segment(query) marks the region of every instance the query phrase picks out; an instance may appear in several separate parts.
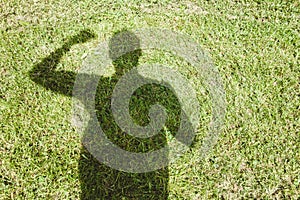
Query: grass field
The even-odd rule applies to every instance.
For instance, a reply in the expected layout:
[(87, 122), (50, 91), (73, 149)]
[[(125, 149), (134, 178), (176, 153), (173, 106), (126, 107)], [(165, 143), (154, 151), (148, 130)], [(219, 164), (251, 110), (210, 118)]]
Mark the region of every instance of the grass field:
[[(259, 199), (300, 199), (300, 29), (300, 0), (210, 1), (172, 1), (166, 0), (140, 1), (128, 0), (124, 1), (60, 0), (47, 1), (29, 0), (2, 0), (0, 6), (0, 199)], [(123, 30), (132, 30), (149, 27), (165, 28), (187, 35), (197, 42), (208, 52), (219, 71), (226, 91), (227, 111), (223, 129), (211, 153), (206, 159), (202, 159), (199, 151), (203, 137), (207, 131), (211, 115), (208, 91), (202, 87), (196, 88), (201, 108), (201, 126), (195, 141), (190, 150), (170, 166), (153, 172), (138, 174), (121, 172), (110, 168), (100, 163), (83, 147), (80, 136), (71, 124), (72, 97), (72, 76), (80, 69), (82, 61), (98, 43), (109, 39), (116, 33)], [(163, 89), (157, 85), (149, 88), (140, 88), (141, 100), (133, 99), (133, 109), (131, 114), (141, 124), (147, 124), (147, 110), (152, 102), (158, 100), (173, 112), (175, 118), (170, 120), (171, 129), (177, 126), (176, 112), (179, 108), (170, 91)], [(197, 81), (187, 63), (170, 53), (157, 50), (148, 50), (139, 55), (138, 64), (149, 63), (161, 63), (167, 66), (173, 66), (192, 80)], [(134, 149), (132, 144), (142, 144), (131, 138), (120, 138), (113, 135), (118, 130), (107, 112), (109, 93), (99, 99), (98, 117), (113, 141), (128, 150)], [(99, 90), (111, 91), (113, 85), (120, 76), (105, 79)], [(130, 64), (119, 59), (114, 65), (129, 70)], [(90, 34), (86, 40), (74, 39), (82, 30)], [(163, 137), (149, 146), (157, 148), (165, 142)], [(138, 147), (140, 151), (146, 151), (148, 147), (143, 145)], [(125, 59), (135, 60), (135, 52)], [(49, 72), (50, 68), (56, 71)]]

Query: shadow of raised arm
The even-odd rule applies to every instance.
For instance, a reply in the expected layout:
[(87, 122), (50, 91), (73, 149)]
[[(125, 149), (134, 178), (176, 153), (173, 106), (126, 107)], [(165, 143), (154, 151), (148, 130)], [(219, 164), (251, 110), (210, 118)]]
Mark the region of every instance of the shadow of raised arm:
[(53, 52), (39, 63), (34, 65), (33, 69), (29, 72), (30, 78), (35, 82), (41, 85), (47, 89), (69, 96), (71, 96), (73, 87), (75, 81), (76, 73), (69, 71), (56, 71), (56, 68), (61, 59), (70, 49), (74, 45), (79, 43), (83, 43), (97, 36), (91, 31), (89, 30), (82, 30), (77, 34), (68, 39), (66, 43), (64, 43), (62, 47), (58, 49)]

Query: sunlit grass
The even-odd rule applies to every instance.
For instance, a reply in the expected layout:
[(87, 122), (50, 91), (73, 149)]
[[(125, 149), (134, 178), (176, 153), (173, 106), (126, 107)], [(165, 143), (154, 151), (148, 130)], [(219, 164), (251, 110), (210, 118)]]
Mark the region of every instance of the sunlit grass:
[[(297, 199), (300, 195), (300, 125), (299, 111), (300, 101), (300, 65), (299, 61), (300, 37), (300, 5), (299, 1), (205, 1), (201, 2), (187, 1), (130, 1), (47, 1), (32, 1), (17, 0), (0, 2), (0, 174), (0, 199), (101, 199), (165, 199), (168, 195), (169, 199), (237, 199), (247, 198), (266, 199)], [(81, 66), (82, 59), (100, 42), (109, 39), (115, 32), (126, 29), (130, 30), (145, 27), (167, 28), (188, 35), (200, 44), (211, 56), (223, 79), (226, 92), (227, 108), (226, 120), (223, 131), (212, 153), (204, 160), (200, 159), (199, 150), (202, 141), (200, 135), (190, 151), (166, 169), (152, 173), (139, 175), (120, 172), (98, 164), (87, 151), (82, 148), (81, 139), (70, 123), (72, 103), (71, 97), (48, 89), (32, 80), (30, 73), (34, 66), (62, 46), (68, 39), (82, 30), (90, 29), (98, 36), (87, 42), (73, 45), (60, 60), (57, 66), (57, 71), (69, 71), (76, 72)], [(192, 78), (193, 71), (187, 70), (187, 64), (167, 52), (143, 52), (139, 63), (160, 63), (178, 68)], [(201, 134), (205, 134), (210, 119), (209, 100), (206, 89), (198, 88), (201, 107)]]

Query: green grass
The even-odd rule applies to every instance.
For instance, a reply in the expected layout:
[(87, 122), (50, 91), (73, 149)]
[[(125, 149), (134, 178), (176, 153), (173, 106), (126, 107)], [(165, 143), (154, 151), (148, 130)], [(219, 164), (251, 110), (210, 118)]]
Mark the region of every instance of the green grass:
[[(183, 1), (117, 1), (52, 1), (47, 3), (43, 1), (5, 0), (0, 2), (0, 186), (0, 199), (178, 199), (298, 199), (300, 195), (300, 61), (299, 55), (300, 43), (300, 0), (288, 1)], [(48, 81), (57, 73), (37, 75), (34, 71), (37, 67), (56, 67), (56, 72), (65, 72), (72, 77), (81, 66), (82, 59), (100, 42), (111, 38), (117, 31), (154, 27), (165, 28), (188, 35), (200, 44), (210, 54), (222, 77), (226, 92), (227, 110), (224, 128), (211, 154), (204, 161), (199, 153), (203, 136), (207, 131), (210, 118), (210, 105), (208, 93), (205, 88), (196, 88), (201, 106), (201, 126), (195, 142), (189, 152), (168, 167), (151, 173), (134, 174), (117, 171), (97, 162), (83, 147), (80, 136), (70, 124), (72, 104), (70, 82), (64, 82), (64, 76)], [(146, 115), (149, 102), (160, 100), (174, 112), (174, 119), (170, 121), (171, 127), (176, 127), (178, 105), (175, 98), (163, 99), (170, 96), (170, 92), (159, 87), (151, 87), (152, 92), (144, 88), (137, 92), (142, 93), (146, 103), (133, 98), (132, 116), (142, 116), (138, 124), (147, 123)], [(198, 81), (189, 65), (179, 58), (165, 51), (143, 51), (138, 63), (158, 63), (174, 67), (194, 81)], [(150, 148), (131, 138), (121, 137), (114, 138), (116, 124), (110, 125), (104, 121), (111, 139), (129, 149), (133, 147), (123, 142), (138, 142), (140, 151)], [(75, 41), (65, 45), (71, 38), (83, 30), (88, 30), (96, 36), (83, 43)], [(103, 87), (109, 91), (115, 79), (107, 79)], [(151, 147), (158, 147), (166, 141), (160, 137)], [(114, 65), (126, 66), (121, 59)], [(105, 98), (100, 98), (100, 105), (105, 105)], [(99, 109), (99, 118), (104, 115), (103, 110)], [(105, 119), (111, 121), (108, 113)], [(153, 99), (148, 97), (153, 91)], [(55, 85), (56, 81), (62, 85)]]

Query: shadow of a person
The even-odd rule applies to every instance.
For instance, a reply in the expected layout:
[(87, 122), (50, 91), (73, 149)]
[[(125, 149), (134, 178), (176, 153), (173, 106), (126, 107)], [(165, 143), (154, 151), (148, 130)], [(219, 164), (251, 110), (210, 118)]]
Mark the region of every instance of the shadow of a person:
[[(81, 199), (168, 199), (168, 185), (169, 175), (167, 167), (152, 172), (144, 173), (128, 173), (113, 169), (101, 163), (91, 155), (84, 146), (81, 151), (81, 157), (79, 161), (79, 166), (81, 189)], [(99, 77), (99, 81), (95, 101), (96, 114), (100, 125), (107, 137), (115, 144), (127, 151), (142, 153), (160, 148), (166, 144), (166, 136), (162, 130), (150, 139), (135, 138), (123, 132), (114, 121), (110, 106), (112, 93), (115, 86), (120, 78), (131, 69), (137, 66), (141, 52), (139, 48), (139, 39), (132, 33), (128, 31), (121, 32), (130, 38), (126, 41), (118, 41), (117, 37), (112, 37), (109, 44), (110, 53), (115, 71), (114, 75), (110, 77)], [(71, 46), (77, 43), (82, 43), (96, 36), (89, 30), (84, 30), (75, 36), (70, 38), (65, 44), (33, 67), (29, 74), (32, 80), (46, 88), (51, 90), (68, 96), (72, 96), (72, 90), (77, 74), (70, 71), (57, 71), (56, 67), (63, 55), (70, 50)], [(149, 117), (147, 114), (151, 105), (158, 102), (166, 108), (168, 115), (166, 122), (166, 127), (173, 133), (175, 133), (179, 125), (180, 106), (176, 97), (171, 90), (165, 87), (154, 84), (149, 84), (137, 89), (133, 95), (130, 104), (130, 114), (136, 123), (143, 126), (149, 123)], [(135, 44), (137, 50), (126, 54), (118, 58), (114, 58), (114, 52), (115, 44), (120, 42), (124, 45)]]

